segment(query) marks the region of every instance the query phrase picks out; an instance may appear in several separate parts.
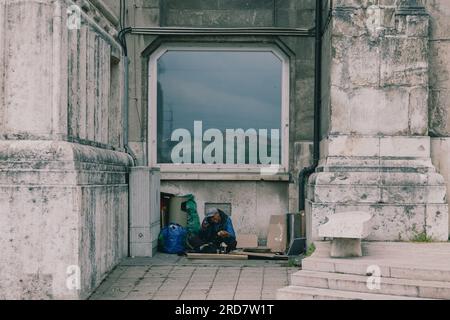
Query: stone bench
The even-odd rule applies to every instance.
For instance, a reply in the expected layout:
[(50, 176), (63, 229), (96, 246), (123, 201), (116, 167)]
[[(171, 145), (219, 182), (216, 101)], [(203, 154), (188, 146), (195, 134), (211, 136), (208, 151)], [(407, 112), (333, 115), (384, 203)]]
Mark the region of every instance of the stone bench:
[(319, 236), (325, 238), (332, 238), (330, 255), (333, 257), (358, 257), (362, 256), (361, 240), (367, 237), (370, 232), (370, 221), (372, 217), (369, 213), (361, 211), (353, 211), (349, 212), (337, 213), (328, 217), (328, 222), (319, 227)]

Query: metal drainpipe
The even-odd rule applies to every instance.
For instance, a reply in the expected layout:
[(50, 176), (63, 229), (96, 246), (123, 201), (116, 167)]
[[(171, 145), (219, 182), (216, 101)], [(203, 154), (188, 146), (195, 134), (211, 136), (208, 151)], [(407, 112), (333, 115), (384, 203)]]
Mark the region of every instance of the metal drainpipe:
[(241, 28), (202, 28), (180, 27), (128, 27), (122, 29), (119, 34), (119, 38), (123, 43), (123, 40), (127, 34), (138, 35), (154, 35), (159, 36), (163, 35), (190, 36), (202, 35), (217, 36), (229, 35), (230, 36), (247, 36), (251, 35), (258, 36), (289, 36), (310, 37), (314, 37), (315, 35), (314, 29), (290, 28), (278, 28), (280, 27), (272, 28), (265, 27)]
[(137, 157), (128, 144), (128, 137), (129, 137), (128, 133), (129, 125), (128, 121), (129, 99), (129, 94), (128, 90), (129, 84), (129, 60), (128, 56), (124, 55), (123, 60), (124, 58), (124, 112), (123, 116), (124, 128), (123, 132), (124, 146), (125, 150), (133, 159), (133, 166), (136, 166), (137, 162)]
[[(129, 59), (127, 55), (125, 50), (124, 52), (123, 60), (124, 66), (124, 78), (123, 111), (123, 132), (124, 146), (125, 152), (129, 154), (133, 158), (132, 166), (136, 166), (137, 162), (136, 156), (129, 146), (128, 143), (128, 120), (129, 98), (128, 88), (129, 84)], [(128, 201), (128, 214), (127, 219), (128, 223), (127, 244), (127, 256), (130, 257), (131, 255), (131, 238), (130, 231), (131, 217), (130, 212), (131, 208), (130, 201)], [(127, 180), (128, 188), (130, 187), (129, 180), (129, 172), (127, 176)], [(129, 192), (130, 195), (130, 189), (128, 189)]]
[[(124, 75), (123, 88), (123, 107), (122, 111), (123, 113), (122, 117), (123, 121), (123, 134), (124, 148), (126, 153), (130, 155), (133, 160), (132, 166), (137, 166), (137, 157), (128, 144), (128, 133), (129, 125), (128, 123), (129, 119), (128, 115), (129, 111), (129, 62), (128, 52), (125, 40), (120, 38), (120, 31), (119, 33), (119, 43), (121, 44), (123, 52)], [(127, 256), (130, 257), (131, 253), (131, 237), (130, 233), (129, 228), (131, 221), (130, 211), (131, 207), (130, 205), (130, 201), (128, 201), (128, 215), (127, 219), (128, 223), (127, 246)], [(121, 9), (126, 9), (126, 0), (121, 0)], [(120, 22), (121, 27), (123, 27), (122, 15), (121, 13)], [(129, 187), (129, 175), (127, 175), (126, 181)]]
[(126, 0), (121, 0), (120, 2), (121, 10), (119, 20), (120, 27), (123, 29), (119, 31), (118, 37), (120, 45), (122, 46), (123, 54), (124, 73), (123, 96), (123, 113), (122, 117), (123, 121), (123, 132), (124, 148), (127, 153), (132, 157), (133, 161), (133, 166), (137, 165), (137, 157), (129, 146), (128, 143), (128, 127), (129, 95), (129, 62), (128, 51), (125, 39), (121, 37), (121, 33), (123, 30), (125, 21), (122, 20), (123, 16), (122, 10), (126, 10)]
[(320, 157), (320, 151), (319, 147), (320, 141), (320, 131), (321, 121), (320, 117), (321, 109), (321, 87), (322, 65), (322, 8), (322, 0), (316, 0), (316, 15), (315, 38), (315, 74), (314, 109), (314, 125), (313, 148), (313, 163), (312, 165), (301, 170), (298, 177), (298, 207), (299, 211), (305, 210), (305, 183), (310, 175), (315, 171), (318, 165)]

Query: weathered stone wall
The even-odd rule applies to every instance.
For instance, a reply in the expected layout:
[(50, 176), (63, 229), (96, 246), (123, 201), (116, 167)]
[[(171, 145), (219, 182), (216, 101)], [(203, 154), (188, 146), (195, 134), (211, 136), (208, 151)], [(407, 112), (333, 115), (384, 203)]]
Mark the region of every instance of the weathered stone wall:
[(123, 76), (123, 66), (121, 60), (121, 48), (115, 39), (119, 26), (118, 18), (115, 14), (116, 7), (108, 7), (112, 4), (118, 5), (119, 1), (106, 2), (99, 0), (95, 0), (90, 3), (77, 1), (73, 2), (83, 8), (83, 22), (80, 28), (69, 30), (67, 34), (68, 76), (68, 136), (71, 141), (95, 145), (105, 148), (117, 150), (123, 150), (124, 145), (123, 138), (123, 112), (122, 108)]
[[(1, 0), (0, 5), (0, 175), (0, 250), (2, 254), (0, 269), (0, 298), (31, 299), (51, 299), (84, 298), (127, 253), (127, 220), (128, 198), (127, 172), (131, 162), (129, 156), (123, 152), (122, 115), (121, 99), (123, 88), (121, 56), (121, 48), (114, 39), (118, 26), (112, 10), (102, 1), (69, 1), (33, 0), (23, 1)], [(67, 7), (78, 3), (82, 9), (82, 23), (80, 29), (69, 30), (67, 23)]]
[(428, 11), (430, 15), (430, 85), (430, 99), (429, 103), (430, 109), (430, 135), (440, 137), (448, 137), (450, 132), (450, 120), (449, 116), (450, 98), (450, 2), (443, 0), (430, 0), (425, 2)]
[[(336, 4), (334, 24), (332, 31), (332, 63), (330, 67), (331, 77), (331, 91), (335, 98), (327, 115), (332, 118), (328, 130), (330, 134), (353, 133), (367, 135), (385, 134), (390, 135), (423, 135), (427, 133), (427, 108), (423, 108), (428, 102), (428, 18), (424, 16), (403, 16), (395, 15), (396, 10), (395, 1), (384, 1), (382, 6), (370, 6), (379, 1), (341, 1)], [(394, 110), (398, 111), (395, 117), (392, 116)]]
[(76, 142), (96, 144), (111, 149), (123, 149), (122, 100), (123, 73), (120, 61), (121, 52), (117, 45), (111, 45), (111, 40), (103, 37), (88, 25), (83, 25), (80, 30), (71, 30), (68, 34), (68, 88), (69, 92), (68, 99), (68, 137)]
[[(289, 155), (290, 169), (294, 183), (284, 182), (258, 182), (241, 180), (229, 181), (219, 188), (222, 194), (235, 195), (226, 197), (233, 205), (233, 211), (243, 215), (256, 216), (256, 211), (260, 211), (262, 224), (258, 232), (263, 237), (262, 229), (268, 228), (268, 217), (275, 212), (279, 214), (297, 210), (297, 188), (296, 183), (298, 171), (310, 163), (311, 143), (313, 131), (314, 39), (290, 37), (244, 37), (183, 37), (181, 41), (194, 43), (205, 41), (219, 44), (257, 41), (273, 43), (279, 40), (291, 54), (290, 139), (289, 147), (290, 151)], [(286, 27), (310, 28), (314, 26), (315, 1), (311, 0), (306, 1), (286, 0), (275, 1), (257, 0), (240, 1), (218, 0), (176, 0), (150, 1), (129, 1), (129, 26), (141, 27), (163, 26), (172, 27)], [(147, 91), (147, 67), (148, 51), (143, 55), (144, 50), (150, 46), (154, 50), (158, 46), (153, 46), (156, 38), (151, 36), (127, 36), (130, 59), (130, 98), (129, 102), (130, 144), (136, 154), (140, 164), (147, 165), (148, 102)], [(192, 193), (198, 195), (199, 205), (202, 209), (204, 202), (220, 202), (221, 196), (208, 192), (217, 186), (221, 178), (187, 182), (167, 179), (162, 171), (162, 191), (174, 191), (173, 185), (180, 185), (176, 190), (181, 194)], [(265, 191), (264, 185), (272, 185), (273, 192), (265, 193), (268, 202), (272, 201), (273, 205), (269, 211), (256, 206), (255, 187)], [(244, 232), (254, 230), (252, 219), (237, 219), (237, 228)], [(287, 204), (280, 203), (277, 199), (284, 198), (287, 191), (289, 195)], [(163, 41), (178, 41), (176, 37), (159, 37)], [(239, 190), (247, 200), (243, 201), (233, 190)]]
[(322, 52), (322, 65), (321, 88), (321, 112), (320, 116), (321, 120), (321, 126), (320, 130), (321, 134), (321, 139), (326, 138), (326, 136), (329, 131), (331, 116), (331, 71), (330, 73), (332, 62), (332, 43), (331, 39), (332, 33), (332, 29), (329, 24), (330, 23), (329, 16), (331, 14), (330, 1), (325, 1), (326, 5), (324, 10), (323, 23)]
[[(86, 297), (99, 283), (107, 272), (119, 262), (127, 253), (127, 207), (128, 203), (127, 168), (130, 164), (128, 156), (119, 152), (103, 151), (96, 148), (59, 141), (0, 141), (0, 165), (1, 169), (0, 182), (0, 235), (2, 254), (0, 276), (0, 299), (60, 299)], [(65, 285), (70, 275), (68, 271), (71, 266), (79, 268), (81, 285), (80, 290), (72, 290)]]
[(310, 177), (308, 191), (308, 220), (309, 240), (317, 239), (317, 227), (326, 222), (328, 216), (338, 212), (355, 210), (370, 212), (373, 216), (370, 240), (409, 240), (420, 234), (426, 234), (435, 240), (444, 241), (448, 238), (448, 212), (445, 187), (443, 179), (432, 165), (428, 128), (429, 18), (424, 8), (415, 1), (364, 1), (343, 0), (334, 2), (332, 21), (325, 34), (323, 60), (330, 75), (324, 74), (323, 129), (321, 147), (321, 161), (317, 173)]
[(449, 150), (450, 144), (449, 116), (450, 104), (450, 2), (443, 0), (430, 0), (424, 2), (430, 15), (430, 86), (429, 113), (430, 117), (429, 126), (430, 135), (432, 136), (432, 155), (433, 163), (444, 177), (447, 185), (447, 198), (450, 198), (450, 154)]
[[(80, 29), (68, 30), (66, 8), (71, 4), (80, 2), (53, 1), (43, 1), (17, 2), (3, 0), (2, 5), (2, 19), (5, 19), (2, 48), (4, 54), (2, 96), (5, 105), (0, 112), (0, 129), (4, 139), (50, 139), (57, 138), (101, 145), (109, 144), (109, 148), (119, 148), (124, 145), (118, 142), (122, 134), (120, 130), (122, 114), (120, 102), (121, 96), (121, 83), (120, 46), (112, 39), (117, 32), (113, 23), (100, 15), (97, 8), (85, 2), (83, 7), (89, 14), (83, 14), (85, 20)], [(69, 108), (59, 108), (67, 104)]]
[(231, 181), (215, 181), (213, 187), (208, 188), (213, 182), (183, 181), (164, 181), (163, 188), (165, 192), (177, 194), (185, 194), (187, 191), (195, 195), (198, 206), (197, 210), (202, 221), (205, 213), (205, 203), (232, 203), (232, 208), (231, 215), (235, 231), (239, 234), (255, 234), (265, 246), (270, 218), (271, 215), (279, 215), (288, 212), (288, 200), (287, 183), (277, 182), (265, 182), (243, 181), (239, 182)]

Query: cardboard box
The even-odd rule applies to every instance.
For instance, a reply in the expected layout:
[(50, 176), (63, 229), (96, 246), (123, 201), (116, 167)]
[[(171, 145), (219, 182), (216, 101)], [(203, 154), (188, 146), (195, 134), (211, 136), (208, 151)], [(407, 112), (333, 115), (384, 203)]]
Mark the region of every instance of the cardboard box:
[(280, 252), (284, 253), (286, 251), (287, 241), (287, 220), (286, 215), (272, 215), (270, 219), (270, 223), (269, 228), (267, 239), (267, 245), (271, 250), (273, 252)]
[(258, 247), (258, 240), (257, 235), (251, 234), (239, 234), (235, 237), (237, 237), (236, 242), (237, 240), (237, 248), (254, 248)]

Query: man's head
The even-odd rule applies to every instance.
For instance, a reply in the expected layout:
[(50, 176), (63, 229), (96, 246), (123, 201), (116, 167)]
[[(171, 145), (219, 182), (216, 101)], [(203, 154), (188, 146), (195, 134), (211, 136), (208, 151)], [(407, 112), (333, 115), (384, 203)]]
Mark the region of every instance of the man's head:
[(221, 217), (219, 212), (217, 208), (212, 208), (207, 212), (206, 216), (210, 221), (211, 222), (216, 224), (221, 222)]

